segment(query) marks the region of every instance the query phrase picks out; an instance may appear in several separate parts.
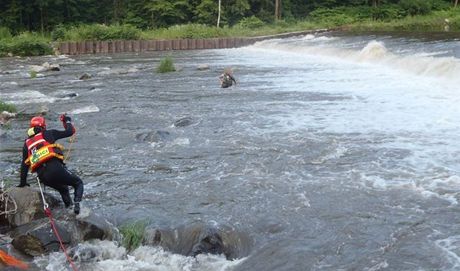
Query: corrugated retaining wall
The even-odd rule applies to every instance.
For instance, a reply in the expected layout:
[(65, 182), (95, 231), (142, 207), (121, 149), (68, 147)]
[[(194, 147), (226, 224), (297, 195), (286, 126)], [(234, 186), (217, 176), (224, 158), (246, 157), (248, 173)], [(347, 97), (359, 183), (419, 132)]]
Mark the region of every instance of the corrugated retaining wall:
[(233, 48), (246, 46), (262, 40), (277, 38), (283, 38), (322, 32), (327, 30), (318, 30), (314, 31), (307, 31), (286, 33), (277, 35), (243, 38), (221, 38), (199, 39), (184, 39), (162, 40), (126, 40), (104, 41), (59, 42), (58, 48), (60, 54), (76, 55), (85, 54), (110, 53), (136, 52), (155, 51), (178, 50), (212, 49)]

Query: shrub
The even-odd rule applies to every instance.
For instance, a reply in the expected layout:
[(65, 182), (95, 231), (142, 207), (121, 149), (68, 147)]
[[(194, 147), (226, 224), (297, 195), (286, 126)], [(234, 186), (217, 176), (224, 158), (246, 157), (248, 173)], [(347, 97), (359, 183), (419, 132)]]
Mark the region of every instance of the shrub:
[(120, 233), (122, 234), (123, 238), (123, 243), (126, 249), (127, 248), (129, 252), (135, 249), (140, 246), (144, 237), (144, 234), (146, 226), (146, 222), (144, 221), (138, 221), (133, 223), (124, 225), (120, 229)]
[(53, 50), (49, 42), (49, 40), (35, 33), (25, 32), (17, 36), (14, 37), (9, 44), (9, 49), (14, 55), (25, 56), (29, 56), (48, 55), (53, 53)]
[(167, 28), (163, 28), (142, 32), (142, 39), (179, 39), (177, 38), (188, 39), (212, 38), (216, 37), (229, 36), (229, 29), (225, 27), (223, 28), (218, 28), (214, 26), (208, 26), (201, 24), (186, 24), (182, 25), (177, 25), (171, 26)]
[(322, 23), (329, 26), (333, 26), (349, 24), (354, 22), (358, 20), (358, 18), (357, 17), (345, 12), (345, 9), (341, 8), (331, 9), (324, 8), (320, 8), (313, 11), (309, 14), (312, 20), (318, 23)]
[(12, 113), (18, 112), (17, 111), (17, 110), (15, 106), (11, 104), (6, 103), (0, 100), (0, 112), (6, 111)]
[(68, 29), (63, 25), (59, 25), (53, 29), (51, 33), (51, 36), (52, 40), (63, 40), (65, 39), (66, 31), (68, 31)]
[(37, 77), (37, 72), (33, 70), (32, 69), (29, 73), (31, 79), (32, 78), (33, 79)]
[(108, 26), (100, 24), (93, 24), (89, 25), (83, 25), (75, 26), (67, 28), (63, 26), (59, 26), (55, 28), (51, 34), (53, 40), (70, 40), (74, 41), (91, 40), (115, 40), (119, 39), (128, 40), (139, 39), (141, 36), (141, 31), (137, 28), (133, 26), (129, 25), (114, 25)]
[(5, 27), (0, 27), (0, 40), (6, 39), (10, 39), (12, 37), (11, 33), (9, 29)]
[(430, 13), (433, 7), (433, 2), (428, 0), (401, 0), (399, 4), (401, 7), (406, 13), (408, 15), (414, 16), (415, 15), (424, 15)]
[(161, 60), (159, 65), (157, 68), (157, 72), (160, 73), (174, 72), (176, 70), (174, 66), (172, 58), (168, 56)]
[(264, 22), (255, 16), (250, 16), (252, 17), (246, 17), (239, 21), (238, 26), (240, 26), (242, 28), (252, 29), (259, 28), (263, 26), (264, 26)]
[(7, 55), (10, 51), (10, 40), (7, 40), (3, 39), (5, 40), (0, 40), (0, 57), (4, 57), (7, 56)]

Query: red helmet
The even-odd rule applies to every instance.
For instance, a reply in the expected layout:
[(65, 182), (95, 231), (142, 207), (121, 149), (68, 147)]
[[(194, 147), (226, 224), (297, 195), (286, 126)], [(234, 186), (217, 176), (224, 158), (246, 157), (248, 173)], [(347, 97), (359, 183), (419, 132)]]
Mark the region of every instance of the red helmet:
[(46, 125), (45, 118), (41, 116), (35, 116), (37, 117), (33, 117), (30, 122), (30, 127), (41, 127), (46, 129)]

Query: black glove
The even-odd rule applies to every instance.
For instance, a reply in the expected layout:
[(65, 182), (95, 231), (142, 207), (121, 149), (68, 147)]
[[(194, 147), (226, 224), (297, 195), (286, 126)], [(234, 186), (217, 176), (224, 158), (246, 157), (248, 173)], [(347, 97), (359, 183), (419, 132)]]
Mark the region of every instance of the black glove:
[(18, 187), (22, 187), (29, 186), (29, 187), (31, 186), (27, 183), (22, 183), (17, 186)]

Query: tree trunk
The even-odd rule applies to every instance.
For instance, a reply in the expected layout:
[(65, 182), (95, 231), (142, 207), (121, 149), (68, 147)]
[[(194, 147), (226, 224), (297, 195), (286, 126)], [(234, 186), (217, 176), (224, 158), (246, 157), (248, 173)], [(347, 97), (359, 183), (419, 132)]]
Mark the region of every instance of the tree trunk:
[(281, 19), (280, 13), (281, 0), (275, 0), (275, 20), (277, 20)]
[(218, 12), (217, 25), (218, 29), (220, 26), (221, 10), (221, 0), (219, 0), (218, 3)]
[(458, 5), (458, 1), (460, 0), (455, 0), (454, 7), (455, 9)]
[(40, 15), (41, 29), (41, 33), (43, 36), (44, 32), (44, 28), (43, 13), (43, 7), (41, 7), (40, 10)]

